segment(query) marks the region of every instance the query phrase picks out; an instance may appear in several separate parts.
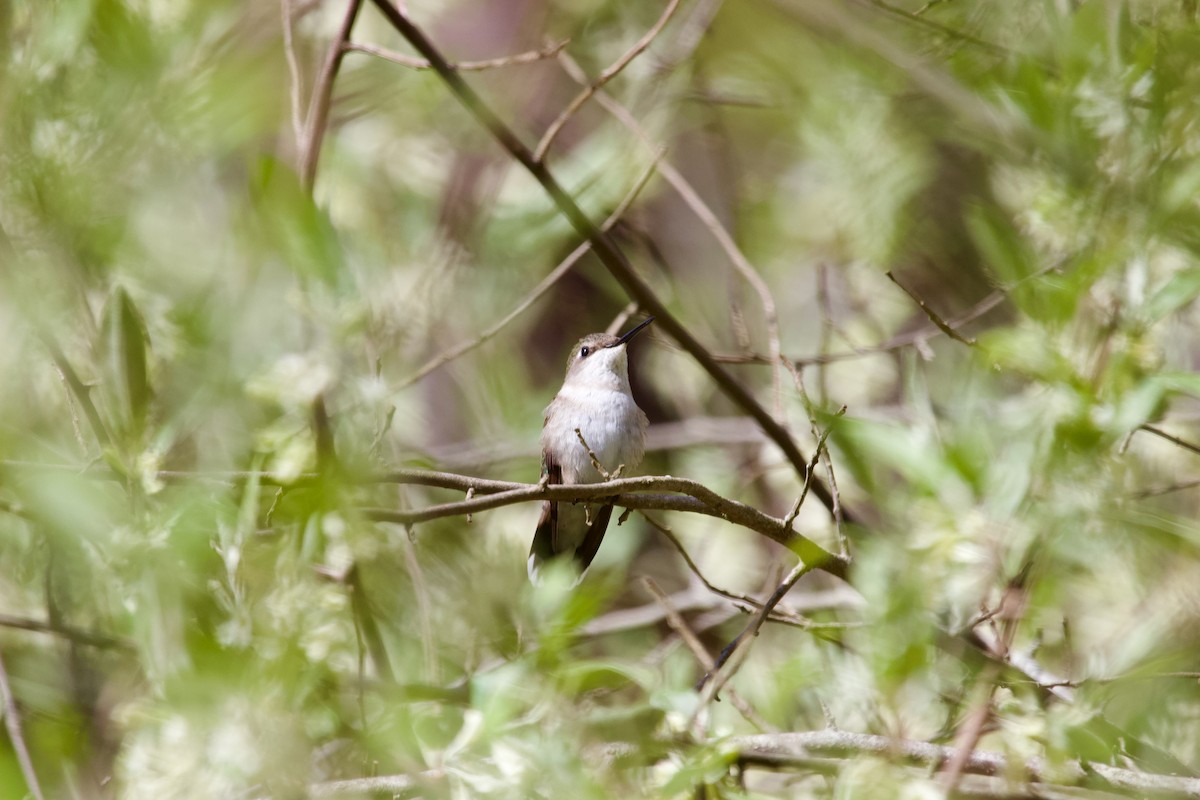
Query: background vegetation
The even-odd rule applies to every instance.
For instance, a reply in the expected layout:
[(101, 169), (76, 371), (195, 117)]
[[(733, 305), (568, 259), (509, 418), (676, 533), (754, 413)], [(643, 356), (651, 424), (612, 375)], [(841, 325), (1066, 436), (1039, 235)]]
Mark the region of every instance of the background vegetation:
[[(403, 526), (416, 510), (468, 497), (429, 484), (427, 470), (526, 483), (537, 480), (540, 419), (574, 340), (657, 309), (592, 252), (555, 271), (584, 239), (556, 200), (488, 131), (371, 0), (63, 0), (0, 5), (0, 696), (0, 796), (247, 798), (370, 794), (445, 797), (1071, 797), (1200, 795), (1200, 529), (1196, 521), (1200, 256), (1200, 38), (1195, 1), (771, 0), (409, 2), (405, 11), (449, 60), (464, 63), (464, 79), (528, 149), (563, 122), (541, 161), (596, 224), (614, 216), (610, 234), (665, 315), (633, 349), (634, 391), (653, 423), (644, 474), (685, 476), (775, 519), (755, 531), (705, 514), (645, 511), (614, 527), (585, 582), (529, 586), (523, 564), (539, 508), (530, 501)], [(704, 687), (693, 687), (789, 573), (796, 586)], [(793, 526), (822, 552), (787, 531), (806, 471), (763, 420), (776, 419), (808, 458), (829, 437)], [(558, 119), (584, 81), (608, 81), (569, 118)]]

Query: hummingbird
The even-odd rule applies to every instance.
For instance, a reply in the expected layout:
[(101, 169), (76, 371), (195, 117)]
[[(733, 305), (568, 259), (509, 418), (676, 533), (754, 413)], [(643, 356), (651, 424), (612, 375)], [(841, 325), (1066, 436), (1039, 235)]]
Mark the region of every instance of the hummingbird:
[[(596, 483), (606, 479), (593, 463), (592, 454), (606, 472), (635, 468), (643, 458), (647, 417), (634, 401), (629, 383), (627, 344), (655, 319), (651, 316), (621, 336), (595, 332), (582, 338), (571, 351), (562, 388), (545, 410), (541, 441), (543, 459), (542, 481), (548, 485)], [(582, 576), (598, 552), (612, 513), (612, 503), (575, 503), (544, 501), (527, 563), (530, 580), (537, 583), (541, 567), (552, 558), (571, 555)]]

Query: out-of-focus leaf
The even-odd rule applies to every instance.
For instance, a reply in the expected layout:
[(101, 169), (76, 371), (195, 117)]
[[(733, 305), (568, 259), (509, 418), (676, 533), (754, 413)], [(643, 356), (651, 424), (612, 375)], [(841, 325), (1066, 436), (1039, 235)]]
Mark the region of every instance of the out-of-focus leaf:
[(1161, 287), (1150, 296), (1141, 310), (1142, 317), (1148, 322), (1155, 322), (1191, 303), (1200, 293), (1200, 268), (1189, 268), (1176, 273)]
[(337, 286), (342, 272), (342, 259), (336, 233), (325, 209), (317, 206), (294, 172), (275, 159), (264, 157), (259, 160), (251, 182), (253, 209), (260, 229), (288, 267), (307, 279), (317, 281), (331, 288)]
[(662, 788), (663, 794), (672, 795), (692, 790), (697, 786), (718, 782), (728, 774), (730, 765), (736, 761), (737, 753), (734, 748), (718, 744), (697, 748), (689, 753), (685, 761)]
[(651, 689), (656, 683), (655, 673), (647, 668), (632, 664), (609, 661), (580, 660), (566, 664), (558, 672), (568, 691), (580, 693), (602, 688), (620, 688), (633, 684), (645, 690)]
[(144, 319), (126, 290), (118, 284), (112, 291), (104, 313), (104, 344), (108, 373), (120, 407), (120, 417), (131, 437), (139, 437), (145, 426), (152, 394), (148, 372), (148, 354), (149, 342)]

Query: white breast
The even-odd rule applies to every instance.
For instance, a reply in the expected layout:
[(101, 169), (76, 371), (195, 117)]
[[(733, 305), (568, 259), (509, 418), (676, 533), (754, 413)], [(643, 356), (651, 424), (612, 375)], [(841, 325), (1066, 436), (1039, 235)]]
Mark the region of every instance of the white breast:
[(564, 483), (598, 483), (603, 477), (594, 469), (588, 454), (579, 441), (574, 430), (578, 428), (603, 467), (610, 472), (624, 463), (626, 475), (641, 462), (644, 450), (644, 440), (647, 420), (630, 395), (624, 391), (568, 386), (563, 387), (547, 412), (547, 421), (542, 434), (543, 449), (554, 454), (562, 469)]

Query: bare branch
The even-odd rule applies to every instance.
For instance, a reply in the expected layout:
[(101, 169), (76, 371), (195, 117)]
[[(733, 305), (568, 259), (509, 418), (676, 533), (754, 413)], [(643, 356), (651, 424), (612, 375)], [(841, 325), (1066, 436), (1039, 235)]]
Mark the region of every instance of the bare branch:
[(295, 49), (294, 36), (294, 26), (295, 12), (292, 6), (292, 0), (281, 0), (281, 9), (285, 56), (289, 73), (289, 97), (294, 141), (298, 149), (304, 146), (304, 122), (301, 109), (302, 104), (301, 95), (302, 91), (300, 70)]
[[(405, 39), (433, 65), (434, 69), (462, 104), (523, 167), (542, 185), (560, 211), (578, 232), (590, 242), (596, 255), (632, 299), (636, 300), (645, 311), (657, 318), (659, 326), (688, 352), (732, 401), (756, 419), (769, 438), (778, 445), (799, 476), (803, 477), (806, 459), (788, 432), (753, 396), (748, 389), (715, 361), (710, 353), (673, 315), (645, 281), (635, 272), (624, 254), (611, 238), (592, 221), (549, 171), (466, 83), (407, 15), (384, 0), (372, 0), (377, 8)], [(823, 483), (815, 482), (812, 490), (827, 507), (832, 507), (832, 496)], [(846, 522), (854, 522), (856, 517), (847, 509), (842, 509)]]
[(300, 144), (299, 169), (302, 185), (310, 191), (315, 181), (316, 169), (328, 122), (334, 83), (345, 51), (344, 46), (348, 39), (363, 0), (348, 0), (346, 12), (336, 37), (329, 47), (320, 73), (315, 84), (305, 124), (305, 134)]
[[(814, 567), (801, 561), (789, 574), (765, 603), (745, 629), (723, 650), (716, 660), (713, 668), (697, 683), (697, 689), (702, 691), (700, 703), (695, 714), (699, 714), (705, 705), (716, 697), (723, 685), (732, 677), (744, 659), (754, 638), (774, 608), (801, 577), (809, 572)], [(728, 662), (729, 668), (722, 669)]]
[[(731, 738), (727, 743), (738, 749), (743, 762), (781, 765), (796, 762), (801, 763), (815, 756), (873, 756), (935, 766), (949, 759), (954, 748), (920, 741), (897, 739), (876, 735), (830, 730), (753, 735)], [(1022, 776), (1035, 781), (1068, 779), (1078, 783), (1096, 781), (1115, 789), (1162, 793), (1173, 796), (1200, 797), (1200, 778), (1148, 773), (1110, 766), (1099, 762), (1079, 761), (1052, 765), (1037, 757), (1019, 765), (1010, 764), (1005, 755), (987, 751), (972, 751), (964, 762), (964, 772), (972, 774)]]
[(348, 795), (389, 794), (395, 796), (412, 792), (425, 784), (434, 783), (443, 779), (445, 773), (441, 770), (430, 770), (416, 775), (391, 775), (346, 779), (316, 784), (308, 787), (307, 792), (312, 798), (330, 798)]
[(962, 336), (956, 330), (933, 311), (924, 300), (898, 280), (890, 269), (886, 274), (889, 279), (912, 299), (914, 300), (929, 319), (941, 332), (955, 340), (972, 347), (976, 345), (976, 341)]
[(611, 472), (602, 465), (599, 459), (586, 440), (582, 432), (581, 428), (575, 428), (574, 431), (580, 443), (587, 453), (594, 469), (600, 474), (604, 481), (610, 481), (619, 478), (625, 467), (625, 464), (618, 464), (616, 468)]
[(867, 4), (889, 14), (938, 32), (949, 38), (961, 41), (975, 45), (996, 55), (1007, 56), (1015, 55), (1013, 51), (1001, 46), (979, 38), (971, 34), (920, 16), (930, 7), (946, 0), (932, 0), (916, 11), (911, 13), (881, 0), (865, 0)]
[[(533, 63), (554, 57), (566, 47), (570, 40), (565, 39), (539, 50), (521, 53), (511, 56), (485, 60), (457, 62), (451, 66), (458, 71), (483, 71), (517, 65)], [(416, 70), (428, 70), (433, 68), (429, 61), (411, 56), (389, 49), (366, 43), (346, 42), (342, 48), (347, 52), (358, 52), (370, 55)]]
[[(784, 517), (783, 522), (785, 526), (790, 528), (798, 514), (809, 491), (814, 473), (826, 444), (827, 439), (832, 430), (832, 423), (818, 437), (815, 450), (811, 460), (808, 465), (804, 483), (800, 494), (788, 514)], [(844, 415), (848, 408), (843, 404), (833, 417), (838, 418)]]
[[(488, 341), (524, 312), (551, 289), (591, 248), (591, 242), (585, 241), (577, 247), (504, 317), (473, 339), (463, 342), (436, 356), (399, 383), (394, 390), (398, 391), (415, 383), (433, 371)], [(601, 226), (601, 230), (607, 231), (621, 219), (654, 173), (655, 164), (662, 155), (661, 150), (652, 163), (645, 169), (633, 186)]]
[[(713, 660), (711, 656), (679, 612), (674, 608), (670, 600), (650, 577), (642, 577), (643, 584), (663, 609), (666, 616), (667, 623), (680, 637), (700, 665), (707, 670), (712, 668)], [(731, 703), (748, 722), (760, 731), (773, 731), (777, 729), (768, 722), (745, 700), (737, 693), (731, 689), (727, 694)]]
[(1155, 435), (1195, 454), (1200, 454), (1200, 445), (1185, 440), (1168, 433), (1162, 429), (1149, 424), (1142, 424), (1138, 428)]
[(81, 644), (101, 648), (133, 650), (134, 646), (132, 642), (116, 637), (63, 625), (59, 625), (23, 617), (0, 614), (0, 627), (4, 627), (53, 635)]
[(680, 0), (669, 0), (668, 5), (653, 27), (624, 54), (579, 93), (550, 125), (534, 150), (533, 159), (539, 162), (543, 161), (553, 141), (577, 111), (602, 87), (616, 76), (650, 45), (670, 20), (678, 7)]
[[(850, 560), (829, 552), (806, 537), (782, 525), (782, 520), (766, 514), (753, 507), (722, 497), (698, 482), (670, 476), (647, 476), (619, 479), (597, 484), (547, 485), (495, 481), (448, 473), (419, 470), (400, 470), (371, 479), (375, 481), (432, 486), (465, 491), (473, 486), (478, 495), (470, 499), (415, 510), (363, 509), (366, 515), (374, 520), (408, 525), (444, 517), (465, 515), (512, 504), (545, 500), (573, 502), (586, 502), (602, 499), (628, 509), (685, 511), (717, 517), (759, 533), (791, 549), (805, 563), (841, 578), (845, 578)], [(669, 492), (673, 494), (650, 494), (653, 492)]]

